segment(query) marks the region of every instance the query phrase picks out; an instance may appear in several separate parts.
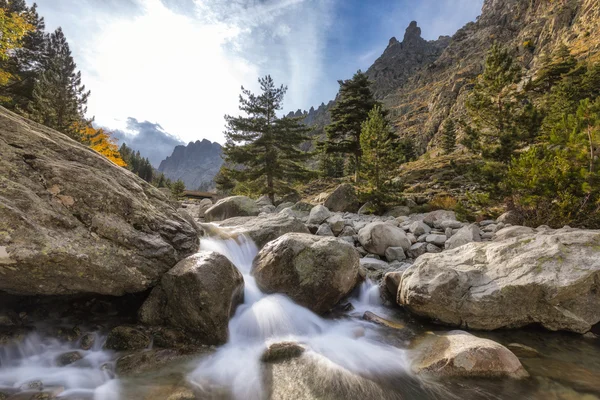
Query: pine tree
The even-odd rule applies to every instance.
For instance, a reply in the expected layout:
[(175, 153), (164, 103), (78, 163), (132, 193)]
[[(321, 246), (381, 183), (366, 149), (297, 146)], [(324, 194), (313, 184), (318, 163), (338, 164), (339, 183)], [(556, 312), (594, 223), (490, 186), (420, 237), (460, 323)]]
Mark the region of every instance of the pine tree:
[(377, 105), (369, 112), (367, 120), (363, 122), (361, 131), (360, 142), (362, 153), (362, 167), (361, 174), (367, 183), (369, 184), (377, 191), (383, 190), (384, 182), (390, 178), (392, 172), (397, 165), (397, 155), (393, 143), (395, 136), (384, 115), (381, 106)]
[(179, 179), (171, 185), (171, 192), (173, 196), (177, 199), (179, 199), (183, 194), (186, 188), (184, 182), (180, 179)]
[(360, 170), (360, 160), (362, 153), (360, 139), (362, 124), (368, 117), (369, 113), (377, 103), (370, 89), (371, 83), (366, 75), (359, 70), (351, 80), (339, 81), (340, 88), (335, 104), (330, 111), (332, 123), (326, 127), (327, 141), (326, 149), (328, 153), (348, 154), (352, 156), (351, 169), (354, 169), (355, 181), (358, 181)]
[(453, 152), (456, 148), (456, 127), (454, 122), (452, 118), (448, 118), (445, 122), (443, 128), (442, 144), (442, 148), (445, 154), (449, 154)]
[(48, 40), (43, 71), (34, 84), (33, 101), (29, 107), (31, 118), (47, 126), (67, 134), (73, 138), (79, 139), (74, 125), (84, 119), (87, 110), (86, 105), (89, 93), (81, 82), (81, 73), (76, 71), (76, 65), (71, 55), (70, 48), (62, 31), (59, 27), (55, 32), (50, 35)]
[(269, 75), (259, 79), (261, 94), (256, 95), (242, 87), (239, 109), (247, 116), (226, 116), (226, 127), (225, 136), (227, 141), (223, 151), (226, 165), (237, 166), (233, 168), (224, 167), (224, 175), (248, 191), (258, 194), (266, 194), (273, 202), (276, 194), (285, 194), (293, 191), (292, 184), (309, 178), (314, 174), (305, 168), (304, 163), (312, 154), (300, 150), (299, 145), (311, 139), (306, 135), (309, 130), (302, 122), (303, 117), (293, 118), (278, 118), (276, 112), (281, 110), (284, 96), (287, 90), (284, 86), (277, 88)]
[(524, 132), (523, 126), (531, 127), (532, 125), (515, 117), (524, 112), (521, 99), (515, 92), (514, 87), (521, 77), (520, 68), (514, 61), (507, 50), (495, 43), (489, 51), (485, 63), (485, 70), (478, 78), (476, 85), (467, 102), (467, 107), (477, 128), (477, 138), (482, 143), (478, 146), (482, 151), (484, 157), (503, 162), (509, 162), (520, 140), (524, 137), (535, 136), (530, 132)]

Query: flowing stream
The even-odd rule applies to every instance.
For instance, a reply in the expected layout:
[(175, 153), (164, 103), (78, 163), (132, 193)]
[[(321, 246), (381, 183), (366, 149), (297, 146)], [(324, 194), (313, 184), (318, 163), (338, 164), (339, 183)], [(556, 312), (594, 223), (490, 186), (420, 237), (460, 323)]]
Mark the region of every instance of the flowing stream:
[[(400, 330), (383, 327), (362, 319), (364, 312), (370, 311), (407, 328), (416, 335), (441, 328), (415, 321), (397, 308), (382, 305), (378, 286), (369, 281), (362, 283), (349, 300), (353, 306), (324, 318), (296, 304), (284, 295), (262, 293), (250, 273), (257, 249), (253, 242), (244, 236), (223, 239), (202, 238), (201, 249), (218, 252), (228, 257), (243, 275), (245, 283), (245, 302), (238, 307), (229, 324), (229, 341), (208, 354), (168, 366), (135, 378), (116, 378), (113, 371), (116, 360), (120, 354), (102, 349), (106, 337), (96, 331), (93, 346), (81, 351), (81, 343), (42, 335), (43, 329), (37, 329), (18, 343), (0, 346), (0, 392), (15, 393), (25, 390), (38, 391), (40, 387), (51, 394), (55, 388), (60, 400), (167, 400), (165, 388), (184, 386), (193, 388), (197, 399), (278, 400), (324, 399), (328, 400), (381, 399), (387, 400), (454, 399), (481, 400), (512, 399), (591, 400), (600, 399), (600, 339), (591, 340), (575, 335), (532, 330), (475, 333), (505, 344), (516, 342), (536, 348), (541, 356), (520, 359), (532, 377), (523, 381), (503, 380), (449, 380), (427, 381), (414, 377), (410, 371), (410, 338), (403, 337)], [(304, 349), (302, 355), (282, 363), (268, 363), (260, 360), (270, 345), (283, 342), (297, 344)], [(61, 361), (61, 357), (76, 350), (80, 357), (66, 366)], [(13, 397), (20, 400), (34, 397)]]

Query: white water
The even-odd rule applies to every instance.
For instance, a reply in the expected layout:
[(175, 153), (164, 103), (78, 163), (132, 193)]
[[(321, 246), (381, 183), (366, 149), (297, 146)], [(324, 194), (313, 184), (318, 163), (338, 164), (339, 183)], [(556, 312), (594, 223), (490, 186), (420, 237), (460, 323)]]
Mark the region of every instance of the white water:
[[(0, 388), (5, 387), (17, 389), (36, 381), (42, 381), (44, 388), (61, 387), (65, 389), (58, 397), (77, 395), (96, 400), (113, 400), (118, 399), (118, 382), (112, 379), (112, 369), (113, 352), (102, 350), (103, 338), (97, 336), (94, 346), (88, 351), (80, 350), (78, 343), (64, 343), (52, 338), (43, 338), (36, 333), (31, 333), (22, 342), (0, 347)], [(83, 358), (69, 365), (60, 367), (57, 363), (57, 359), (61, 354), (76, 350), (80, 352)]]
[[(263, 381), (260, 357), (269, 344), (284, 341), (293, 341), (302, 344), (307, 350), (303, 356), (319, 358), (327, 368), (345, 370), (368, 379), (390, 376), (404, 376), (408, 365), (404, 351), (377, 341), (377, 334), (370, 323), (354, 319), (327, 320), (296, 304), (285, 296), (280, 294), (266, 295), (259, 290), (250, 272), (257, 249), (250, 239), (240, 236), (235, 239), (202, 239), (201, 249), (218, 252), (229, 258), (244, 276), (246, 297), (243, 305), (239, 306), (229, 325), (230, 336), (227, 344), (218, 349), (214, 355), (202, 361), (188, 379), (202, 392), (209, 393), (226, 387), (237, 400), (264, 399), (267, 391), (263, 386)], [(352, 300), (357, 313), (381, 307), (378, 287), (370, 282), (365, 282), (360, 288), (358, 298)]]

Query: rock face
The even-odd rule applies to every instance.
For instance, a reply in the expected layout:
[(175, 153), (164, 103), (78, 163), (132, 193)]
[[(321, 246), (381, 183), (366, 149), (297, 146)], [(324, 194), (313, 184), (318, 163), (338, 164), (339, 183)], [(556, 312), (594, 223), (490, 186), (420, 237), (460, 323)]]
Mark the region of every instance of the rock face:
[(503, 328), (515, 328), (537, 323), (550, 330), (563, 330), (584, 333), (600, 321), (600, 299), (598, 282), (600, 277), (600, 232), (570, 229), (564, 229), (520, 236), (499, 241), (468, 244), (462, 247), (436, 254), (423, 255), (403, 275), (398, 289), (397, 302), (416, 314), (428, 317), (449, 325), (488, 330)]
[(507, 377), (518, 379), (528, 377), (527, 373), (516, 356), (502, 345), (487, 339), (481, 339), (466, 332), (457, 330), (438, 335), (429, 335), (420, 341), (415, 350), (415, 356), (413, 360), (412, 367), (415, 373), (435, 377), (501, 378)]
[(270, 215), (262, 217), (239, 217), (226, 220), (218, 225), (222, 227), (230, 227), (234, 228), (233, 232), (240, 234), (246, 234), (253, 240), (259, 249), (269, 242), (287, 233), (310, 233), (307, 227), (299, 220), (291, 216), (282, 213), (280, 214)]
[(360, 207), (360, 203), (353, 186), (347, 183), (338, 186), (326, 199), (323, 205), (331, 211), (336, 212), (347, 212), (356, 213)]
[(319, 313), (325, 313), (352, 291), (358, 281), (359, 261), (359, 255), (352, 245), (340, 239), (329, 237), (319, 237), (308, 234), (289, 233), (267, 244), (259, 253), (253, 264), (253, 274), (261, 290), (270, 293), (281, 293), (287, 295), (299, 304)]
[(198, 239), (195, 227), (180, 216), (161, 192), (123, 168), (117, 166), (90, 149), (53, 130), (27, 120), (0, 108), (0, 290), (15, 294), (34, 295), (53, 295), (87, 293), (96, 293), (116, 296), (143, 291), (154, 285), (164, 273), (179, 261), (198, 250)]
[(220, 221), (235, 217), (246, 216), (256, 216), (260, 213), (257, 203), (248, 197), (244, 196), (232, 196), (220, 200), (211, 207), (206, 210), (204, 214), (204, 217), (207, 222)]
[(372, 222), (360, 230), (358, 234), (358, 238), (361, 244), (368, 252), (382, 256), (384, 256), (388, 247), (402, 247), (406, 252), (411, 246), (411, 242), (408, 238), (403, 230), (392, 225), (381, 222)]
[(196, 190), (201, 187), (208, 188), (213, 188), (215, 184), (213, 180), (223, 163), (223, 159), (221, 158), (222, 148), (220, 144), (205, 139), (201, 141), (191, 142), (186, 146), (181, 145), (175, 147), (171, 156), (169, 156), (160, 163), (158, 170), (166, 176), (174, 181), (180, 179), (185, 183), (186, 188), (192, 190)]
[(166, 324), (199, 335), (206, 344), (221, 344), (226, 342), (228, 335), (228, 323), (237, 306), (243, 302), (243, 291), (244, 285), (242, 275), (226, 257), (218, 253), (202, 251), (181, 261), (162, 278), (160, 285), (155, 288), (139, 311), (139, 318), (141, 322), (152, 325)]

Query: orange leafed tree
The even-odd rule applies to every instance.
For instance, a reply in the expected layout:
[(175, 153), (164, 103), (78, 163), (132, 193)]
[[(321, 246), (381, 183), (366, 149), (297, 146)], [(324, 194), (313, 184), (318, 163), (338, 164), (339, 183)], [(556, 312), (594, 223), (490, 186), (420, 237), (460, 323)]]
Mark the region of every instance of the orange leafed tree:
[(89, 147), (107, 158), (117, 165), (123, 167), (127, 165), (120, 155), (116, 141), (116, 139), (112, 137), (111, 133), (106, 131), (102, 128), (96, 129), (88, 125), (79, 128), (81, 142), (85, 144)]

